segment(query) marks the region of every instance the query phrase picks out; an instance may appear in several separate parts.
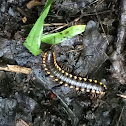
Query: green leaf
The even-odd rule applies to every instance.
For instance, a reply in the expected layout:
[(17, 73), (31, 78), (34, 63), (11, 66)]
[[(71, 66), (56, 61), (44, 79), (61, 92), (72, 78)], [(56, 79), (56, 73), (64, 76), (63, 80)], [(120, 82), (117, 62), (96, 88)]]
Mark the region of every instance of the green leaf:
[(45, 7), (43, 11), (33, 27), (28, 36), (24, 44), (25, 45), (27, 49), (29, 49), (30, 52), (36, 56), (37, 55), (41, 53), (40, 46), (41, 42), (41, 38), (43, 34), (43, 30), (44, 20), (46, 17), (49, 11), (51, 5), (53, 1), (54, 0), (48, 0), (48, 2)]
[(56, 33), (45, 35), (41, 37), (41, 41), (46, 43), (55, 45), (56, 44), (60, 43), (65, 40), (69, 38), (73, 38), (72, 37), (81, 33), (84, 32), (86, 25), (74, 25), (76, 26), (72, 26), (68, 28), (63, 31)]

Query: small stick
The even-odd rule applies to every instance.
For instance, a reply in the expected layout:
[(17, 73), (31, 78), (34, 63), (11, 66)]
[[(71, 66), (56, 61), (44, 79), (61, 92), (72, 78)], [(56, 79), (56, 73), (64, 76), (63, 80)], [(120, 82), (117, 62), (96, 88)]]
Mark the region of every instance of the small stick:
[(45, 23), (44, 26), (59, 26), (66, 25), (66, 23), (49, 23), (51, 24)]
[(8, 65), (5, 67), (0, 67), (0, 70), (8, 71), (13, 72), (19, 73), (30, 74), (31, 72), (31, 68), (22, 67), (17, 65)]
[(117, 123), (116, 126), (119, 126), (119, 123), (121, 119), (124, 109), (124, 107), (123, 105), (121, 112)]
[(122, 94), (118, 94), (116, 95), (122, 97), (120, 98), (125, 98), (126, 100), (126, 95)]
[(20, 119), (19, 118), (16, 122), (16, 126), (29, 126), (24, 120)]

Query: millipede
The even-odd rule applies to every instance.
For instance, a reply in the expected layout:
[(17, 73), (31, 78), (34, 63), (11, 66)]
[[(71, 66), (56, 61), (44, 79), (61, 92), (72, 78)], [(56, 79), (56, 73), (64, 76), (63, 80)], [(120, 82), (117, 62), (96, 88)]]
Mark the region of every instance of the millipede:
[(89, 92), (93, 94), (104, 95), (106, 90), (107, 90), (107, 86), (102, 83), (103, 82), (99, 82), (96, 80), (91, 79), (87, 78), (84, 78), (79, 76), (75, 76), (62, 69), (61, 68), (57, 63), (56, 59), (56, 55), (55, 52), (51, 51), (47, 51), (49, 52), (45, 52), (43, 56), (43, 65), (44, 69), (49, 76), (55, 81), (60, 84), (64, 85), (65, 86), (69, 86), (70, 88), (74, 88), (75, 86), (76, 91), (82, 91)]

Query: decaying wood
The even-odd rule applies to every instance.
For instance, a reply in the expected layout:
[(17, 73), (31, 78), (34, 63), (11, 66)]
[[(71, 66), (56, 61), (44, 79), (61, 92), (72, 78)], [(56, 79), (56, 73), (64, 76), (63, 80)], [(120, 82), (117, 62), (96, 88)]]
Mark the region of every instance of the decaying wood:
[(124, 55), (125, 53), (124, 47), (126, 39), (126, 34), (125, 36), (126, 28), (126, 0), (122, 0), (121, 3), (121, 7), (120, 5), (121, 10), (121, 14), (119, 26), (118, 31), (116, 46), (116, 49), (111, 58), (112, 60), (112, 69), (111, 69), (113, 74), (113, 78), (114, 77), (122, 84), (126, 84), (126, 67)]
[(8, 65), (5, 67), (0, 67), (0, 70), (8, 71), (13, 72), (19, 73), (30, 74), (31, 72), (31, 68), (22, 67), (17, 65)]
[(24, 120), (20, 119), (16, 121), (16, 125), (14, 126), (29, 126)]

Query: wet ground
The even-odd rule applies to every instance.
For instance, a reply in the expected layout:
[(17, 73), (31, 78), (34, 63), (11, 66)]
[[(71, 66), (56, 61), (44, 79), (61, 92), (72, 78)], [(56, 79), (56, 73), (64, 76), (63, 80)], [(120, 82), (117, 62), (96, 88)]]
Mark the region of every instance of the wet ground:
[[(30, 30), (42, 11), (46, 1), (34, 1), (25, 0), (21, 1), (11, 0), (4, 0), (0, 2), (0, 67), (4, 68), (8, 65), (16, 65), (31, 68), (31, 74), (25, 74), (0, 70), (0, 126), (77, 126), (125, 126), (126, 109), (125, 92), (126, 88), (125, 83), (122, 84), (117, 76), (116, 72), (113, 71), (113, 53), (116, 49), (118, 33), (122, 4), (117, 0), (100, 0), (96, 1), (90, 0), (58, 0), (52, 4), (50, 11), (45, 21), (44, 33), (47, 34), (51, 32), (57, 32), (56, 28), (61, 26), (52, 25), (53, 22), (54, 24), (61, 23), (63, 28), (58, 31), (65, 29), (69, 26), (77, 24), (86, 24), (87, 26), (85, 32), (62, 43), (51, 47), (56, 53), (58, 63), (61, 67), (74, 75), (96, 79), (106, 84), (108, 89), (103, 97), (99, 97), (85, 92), (77, 92), (75, 88), (71, 89), (63, 85), (59, 85), (50, 79), (48, 75), (46, 75), (42, 66), (42, 54), (49, 46), (42, 43), (41, 47), (43, 52), (37, 56), (32, 55), (25, 47), (23, 44)], [(124, 55), (125, 51), (121, 51)], [(50, 27), (46, 24), (51, 24)], [(66, 24), (68, 24), (66, 28)]]

